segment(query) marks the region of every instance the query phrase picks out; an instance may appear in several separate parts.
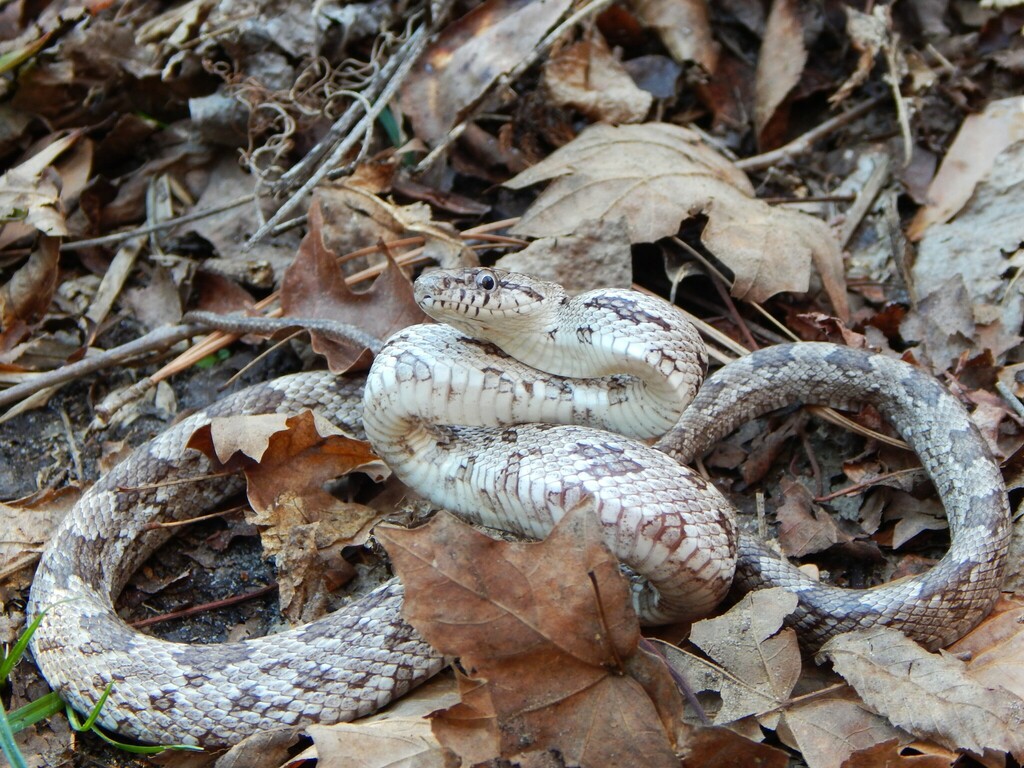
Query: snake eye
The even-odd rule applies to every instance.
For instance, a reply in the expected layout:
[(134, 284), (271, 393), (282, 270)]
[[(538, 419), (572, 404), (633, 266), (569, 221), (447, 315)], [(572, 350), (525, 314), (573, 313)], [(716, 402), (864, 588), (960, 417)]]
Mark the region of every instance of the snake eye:
[(481, 289), (485, 291), (492, 291), (498, 285), (494, 275), (488, 271), (482, 271), (476, 275), (476, 285)]

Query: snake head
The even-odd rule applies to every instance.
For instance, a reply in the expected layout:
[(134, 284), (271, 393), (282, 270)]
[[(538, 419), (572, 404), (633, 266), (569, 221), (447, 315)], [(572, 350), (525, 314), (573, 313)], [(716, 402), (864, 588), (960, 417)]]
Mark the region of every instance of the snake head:
[(534, 333), (545, 328), (561, 304), (567, 299), (563, 288), (557, 284), (541, 281), (526, 275), (497, 269), (481, 268), (470, 268), (459, 270), (438, 270), (421, 275), (414, 284), (415, 299), (426, 314), (471, 336), (499, 344), (510, 335), (518, 335), (527, 327)]

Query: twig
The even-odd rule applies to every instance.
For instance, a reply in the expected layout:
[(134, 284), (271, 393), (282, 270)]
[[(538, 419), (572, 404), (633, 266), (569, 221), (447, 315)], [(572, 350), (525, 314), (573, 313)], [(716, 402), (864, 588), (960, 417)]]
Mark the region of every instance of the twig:
[(373, 124), (391, 100), (426, 46), (429, 36), (428, 26), (424, 25), (417, 29), (402, 48), (401, 59), (392, 76), (380, 93), (376, 100), (352, 130), (316, 168), (309, 177), (253, 235), (246, 244), (246, 249), (261, 241), (289, 214), (301, 203), (312, 190), (352, 148), (372, 128)]
[(29, 380), (0, 392), (0, 407), (9, 406), (45, 388), (60, 385), (97, 371), (108, 368), (134, 357), (167, 347), (200, 332), (196, 327), (187, 324), (157, 329), (136, 340), (88, 357), (82, 360), (51, 371), (43, 372), (35, 375)]
[(78, 250), (85, 248), (119, 243), (132, 238), (157, 232), (224, 212), (256, 200), (256, 194), (249, 194), (235, 199), (222, 205), (193, 212), (172, 219), (168, 219), (127, 231), (90, 239), (66, 242), (60, 246), (60, 252), (66, 252)]
[(880, 97), (876, 97), (852, 108), (847, 111), (828, 120), (780, 148), (772, 151), (737, 161), (734, 165), (745, 172), (765, 169), (811, 150), (813, 144), (836, 130), (868, 113), (884, 100)]
[(857, 195), (855, 201), (845, 212), (845, 219), (838, 234), (838, 239), (841, 247), (845, 247), (859, 227), (863, 219), (874, 203), (889, 178), (890, 161), (888, 155), (876, 155), (874, 167), (869, 177)]
[(314, 331), (323, 335), (336, 342), (359, 344), (377, 354), (382, 346), (381, 340), (350, 324), (326, 318), (315, 318), (225, 315), (202, 311), (194, 311), (186, 314), (184, 320), (204, 327), (236, 335), (254, 334), (271, 335), (287, 330)]
[(253, 599), (259, 598), (277, 591), (278, 587), (277, 583), (273, 583), (249, 593), (211, 602), (133, 622), (129, 625), (136, 629), (175, 619), (182, 618), (230, 606)]
[(386, 83), (393, 75), (401, 60), (401, 56), (395, 55), (386, 62), (366, 89), (367, 93), (361, 94), (335, 122), (319, 142), (297, 163), (282, 175), (276, 186), (287, 188), (299, 183), (303, 179), (308, 179), (309, 175), (316, 172), (316, 168), (322, 167), (324, 157), (336, 143), (343, 140), (352, 128), (360, 111), (367, 113), (372, 108), (371, 100), (378, 96)]
[(1009, 388), (1004, 382), (997, 380), (995, 387), (1006, 403), (1012, 408), (1019, 418), (1024, 419), (1024, 405), (1021, 401)]
[(868, 480), (858, 482), (829, 494), (815, 496), (813, 500), (818, 503), (825, 503), (841, 497), (855, 494), (868, 489), (887, 480), (906, 475), (923, 472), (923, 467), (914, 467), (881, 474), (876, 476)]
[(149, 522), (141, 529), (145, 531), (154, 530), (167, 529), (185, 526), (204, 521), (221, 518), (247, 509), (249, 505), (239, 505), (231, 508), (182, 520), (178, 520), (162, 522)]

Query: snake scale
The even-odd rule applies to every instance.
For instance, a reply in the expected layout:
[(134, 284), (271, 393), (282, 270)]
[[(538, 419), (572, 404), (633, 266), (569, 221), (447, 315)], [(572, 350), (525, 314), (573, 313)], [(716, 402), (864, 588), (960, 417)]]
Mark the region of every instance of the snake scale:
[[(50, 607), (30, 646), (49, 683), (79, 710), (90, 710), (109, 682), (114, 686), (99, 720), (106, 727), (145, 741), (221, 745), (270, 727), (353, 719), (383, 706), (440, 670), (444, 661), (401, 619), (402, 585), (395, 579), (323, 619), (267, 638), (219, 645), (176, 644), (142, 635), (118, 619), (112, 601), (132, 572), (168, 535), (149, 523), (194, 517), (242, 486), (237, 478), (210, 478), (206, 457), (184, 446), (196, 428), (223, 414), (314, 410), (356, 434), (364, 434), (402, 480), (435, 503), (477, 523), (543, 537), (568, 507), (590, 503), (614, 554), (645, 580), (634, 589), (640, 617), (651, 623), (706, 615), (722, 599), (734, 577), (746, 589), (782, 585), (797, 593), (800, 602), (793, 623), (812, 647), (839, 631), (878, 624), (896, 626), (928, 647), (941, 647), (966, 632), (989, 611), (999, 591), (1009, 534), (1009, 508), (998, 467), (961, 405), (936, 381), (899, 361), (834, 345), (810, 343), (770, 347), (724, 367), (699, 388), (708, 360), (701, 340), (683, 315), (663, 301), (629, 291), (600, 291), (569, 298), (559, 286), (495, 269), (424, 274), (414, 286), (418, 303), (442, 323), (409, 327), (389, 339), (364, 382), (315, 371), (297, 374), (242, 390), (166, 430), (96, 482), (64, 520), (41, 559), (30, 597), (29, 615)], [(736, 529), (732, 508), (710, 484), (684, 466), (745, 420), (797, 401), (843, 407), (866, 402), (878, 407), (917, 453), (947, 507), (952, 543), (947, 554), (929, 573), (867, 590), (843, 590), (816, 583)], [(654, 449), (639, 440), (662, 436)]]

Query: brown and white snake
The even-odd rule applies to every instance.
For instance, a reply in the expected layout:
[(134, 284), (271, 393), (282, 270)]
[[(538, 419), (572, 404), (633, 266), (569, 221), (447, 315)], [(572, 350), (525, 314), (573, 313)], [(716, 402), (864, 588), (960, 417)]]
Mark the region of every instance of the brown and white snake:
[[(32, 641), (33, 655), (50, 684), (79, 710), (91, 709), (108, 683), (114, 684), (99, 721), (108, 728), (151, 742), (227, 744), (272, 726), (354, 719), (386, 704), (439, 671), (444, 662), (401, 618), (402, 586), (394, 579), (341, 611), (294, 630), (238, 644), (190, 645), (161, 641), (132, 630), (117, 617), (112, 602), (133, 570), (168, 536), (149, 523), (195, 517), (241, 486), (237, 479), (210, 480), (206, 458), (184, 446), (195, 429), (217, 416), (234, 413), (294, 412), (309, 407), (368, 439), (401, 479), (436, 504), (472, 521), (536, 537), (544, 536), (566, 509), (587, 500), (601, 520), (611, 551), (648, 582), (634, 594), (641, 617), (650, 622), (704, 616), (721, 600), (735, 575), (744, 588), (785, 585), (801, 599), (793, 623), (811, 646), (847, 629), (881, 624), (894, 626), (931, 648), (947, 645), (987, 614), (998, 594), (1009, 537), (1008, 504), (999, 468), (961, 405), (934, 380), (902, 362), (829, 344), (782, 345), (754, 353), (716, 372), (694, 397), (706, 366), (706, 350), (690, 323), (668, 303), (629, 291), (597, 291), (569, 299), (559, 286), (492, 269), (427, 274), (416, 282), (416, 297), (427, 313), (448, 324), (410, 327), (392, 337), (377, 357), (365, 384), (319, 372), (300, 373), (241, 391), (168, 429), (95, 483), (64, 521), (44, 554), (32, 588), (29, 614), (50, 608)], [(880, 409), (917, 453), (946, 505), (952, 541), (948, 554), (929, 573), (867, 590), (843, 590), (816, 583), (735, 528), (732, 508), (710, 484), (678, 463), (691, 461), (743, 421), (797, 400), (841, 407), (867, 402)], [(666, 433), (653, 449), (637, 441)]]

